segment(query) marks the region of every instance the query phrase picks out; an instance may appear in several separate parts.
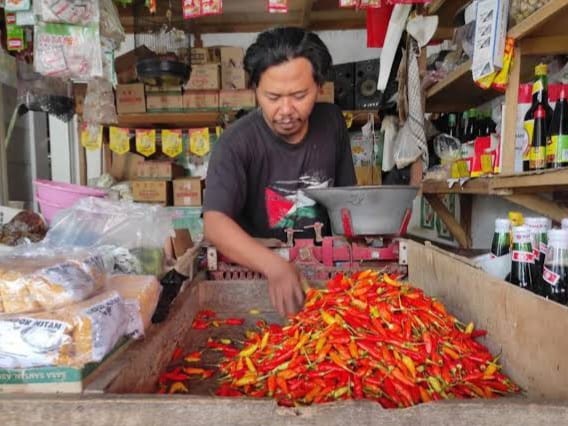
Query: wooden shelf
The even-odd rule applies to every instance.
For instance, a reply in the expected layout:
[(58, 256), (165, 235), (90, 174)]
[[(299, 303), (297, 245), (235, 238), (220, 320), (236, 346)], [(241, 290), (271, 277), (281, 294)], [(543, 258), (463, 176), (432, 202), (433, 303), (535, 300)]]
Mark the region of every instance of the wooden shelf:
[(430, 15), (437, 15), (439, 18), (439, 22), (438, 26), (441, 30), (441, 28), (454, 28), (454, 18), (457, 12), (465, 5), (470, 2), (467, 0), (434, 0), (427, 6), (427, 13)]
[(226, 120), (228, 121), (235, 117), (233, 112), (224, 113), (215, 111), (213, 112), (198, 112), (164, 113), (153, 113), (125, 114), (119, 115), (118, 124), (119, 127), (136, 127), (140, 128), (163, 127), (177, 127), (186, 128), (213, 127), (220, 125)]
[[(566, 23), (568, 19), (568, 0), (552, 0), (524, 20), (510, 29), (508, 35), (514, 38), (523, 45), (523, 52), (530, 54), (554, 54), (568, 51), (566, 31)], [(471, 73), (471, 60), (459, 66), (444, 79), (433, 86), (426, 91), (426, 111), (431, 112), (438, 112), (461, 111), (478, 106), (503, 94), (491, 89), (485, 91), (474, 84)], [(530, 81), (534, 72), (534, 66), (539, 57), (533, 57), (523, 61), (520, 73), (522, 81)]]
[(568, 168), (562, 169), (531, 172), (513, 175), (499, 175), (491, 177), (487, 177), (473, 178), (469, 180), (461, 187), (457, 182), (450, 188), (447, 182), (443, 181), (424, 181), (422, 184), (422, 191), (426, 194), (441, 194), (454, 193), (467, 194), (490, 195), (512, 195), (513, 193), (540, 192), (550, 192), (562, 189), (568, 189)]

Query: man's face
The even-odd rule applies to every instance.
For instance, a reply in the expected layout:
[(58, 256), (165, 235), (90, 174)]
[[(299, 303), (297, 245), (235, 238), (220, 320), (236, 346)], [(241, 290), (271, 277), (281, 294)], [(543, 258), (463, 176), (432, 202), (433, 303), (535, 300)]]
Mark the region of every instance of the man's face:
[(275, 66), (270, 67), (261, 75), (256, 92), (258, 102), (266, 121), (273, 131), (289, 143), (294, 144), (301, 142), (308, 129), (308, 120), (317, 98), (319, 87), (313, 77), (313, 71), (311, 63), (306, 58), (296, 58)]

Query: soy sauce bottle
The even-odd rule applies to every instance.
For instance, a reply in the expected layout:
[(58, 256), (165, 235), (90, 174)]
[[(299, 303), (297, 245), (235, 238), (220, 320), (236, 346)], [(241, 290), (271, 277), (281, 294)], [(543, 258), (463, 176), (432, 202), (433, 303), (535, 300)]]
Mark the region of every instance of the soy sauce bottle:
[(568, 166), (568, 110), (567, 89), (566, 85), (563, 85), (560, 91), (559, 99), (556, 104), (553, 114), (550, 131), (550, 139), (546, 149), (547, 157), (547, 168), (558, 168)]
[(542, 105), (539, 105), (534, 114), (534, 123), (532, 143), (530, 148), (529, 163), (529, 170), (540, 170), (545, 169), (547, 165), (546, 158), (546, 153), (548, 137), (547, 117), (545, 110)]
[(535, 282), (535, 264), (534, 255), (532, 249), (530, 228), (524, 225), (513, 228), (513, 240), (512, 257), (511, 272), (508, 280), (513, 284), (531, 291), (537, 290), (538, 288)]
[(533, 253), (535, 260), (535, 271), (539, 277), (542, 273), (543, 268), (546, 252), (547, 254), (547, 245), (548, 239), (547, 234), (550, 227), (550, 220), (545, 217), (527, 217), (525, 220), (525, 225), (529, 227), (531, 232), (532, 241), (531, 241)]
[(491, 249), (491, 253), (496, 257), (504, 256), (510, 253), (511, 247), (511, 223), (508, 219), (498, 218), (495, 222), (495, 232), (493, 237)]
[(568, 305), (568, 230), (562, 229), (553, 229), (548, 232), (548, 250), (547, 250), (541, 284), (543, 291), (542, 295), (548, 298), (564, 305)]

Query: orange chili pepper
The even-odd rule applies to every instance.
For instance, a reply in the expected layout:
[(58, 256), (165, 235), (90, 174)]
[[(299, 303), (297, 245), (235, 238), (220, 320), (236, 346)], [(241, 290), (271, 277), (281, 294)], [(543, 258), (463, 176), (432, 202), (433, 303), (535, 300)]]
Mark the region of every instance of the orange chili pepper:
[(349, 344), (349, 352), (352, 358), (355, 359), (359, 358), (359, 353), (357, 344), (355, 340), (351, 340), (351, 341)]

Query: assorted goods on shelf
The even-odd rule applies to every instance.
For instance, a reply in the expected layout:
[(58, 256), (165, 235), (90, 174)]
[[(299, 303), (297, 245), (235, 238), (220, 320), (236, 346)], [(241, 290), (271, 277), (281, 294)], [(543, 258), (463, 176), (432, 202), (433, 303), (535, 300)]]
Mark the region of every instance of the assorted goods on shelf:
[(117, 202), (96, 198), (88, 197), (80, 200), (71, 208), (58, 215), (42, 242), (18, 247), (0, 259), (0, 386), (1, 392), (24, 391), (81, 391), (83, 380), (95, 363), (99, 363), (125, 342), (125, 338), (142, 339), (150, 325), (162, 291), (159, 280), (164, 270), (164, 246), (171, 229), (166, 212), (160, 207)]

